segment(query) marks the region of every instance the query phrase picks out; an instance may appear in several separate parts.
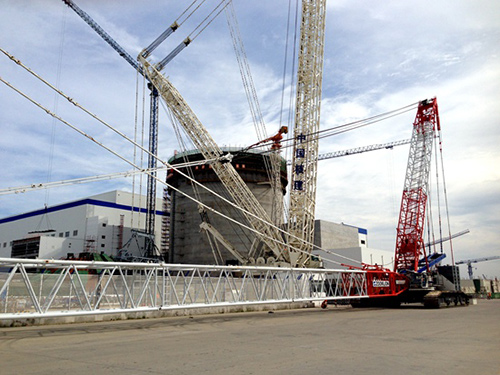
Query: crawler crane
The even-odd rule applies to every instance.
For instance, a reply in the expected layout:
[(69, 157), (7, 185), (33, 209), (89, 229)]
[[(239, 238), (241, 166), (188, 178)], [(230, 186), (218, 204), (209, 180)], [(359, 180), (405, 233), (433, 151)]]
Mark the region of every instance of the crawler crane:
[[(445, 258), (445, 254), (426, 254), (423, 237), (426, 206), (428, 202), (428, 189), (432, 150), (435, 133), (440, 131), (440, 125), (436, 98), (419, 102), (416, 118), (414, 123), (404, 187), (398, 224), (395, 254), (395, 265), (393, 271), (376, 266), (365, 266), (366, 273), (375, 275), (367, 278), (372, 280), (368, 288), (369, 293), (372, 298), (354, 301), (353, 305), (370, 306), (376, 305), (391, 306), (396, 306), (402, 303), (422, 303), (427, 307), (438, 307), (442, 304), (468, 304), (469, 300), (468, 296), (460, 290), (460, 279), (457, 266), (439, 266), (440, 262)], [(396, 281), (391, 284), (391, 278)]]
[(400, 297), (400, 302), (421, 302), (428, 307), (439, 307), (441, 303), (468, 304), (468, 296), (460, 290), (460, 279), (458, 267), (454, 265), (448, 266), (440, 266), (440, 261), (444, 258), (444, 254), (439, 254), (436, 260), (436, 254), (426, 254), (423, 238), (425, 214), (427, 204), (430, 167), (434, 134), (441, 131), (440, 127), (437, 100), (433, 98), (419, 103), (417, 114), (414, 124), (406, 175), (397, 230), (394, 271), (406, 275), (410, 281), (409, 289)]
[[(265, 257), (271, 257), (278, 264), (297, 266), (305, 265), (304, 261), (298, 264), (297, 259), (302, 255), (301, 250), (293, 252), (294, 256), (280, 244), (283, 240), (280, 232), (270, 224), (272, 222), (264, 210), (234, 169), (229, 159), (224, 158), (222, 152), (177, 90), (173, 86), (160, 72), (171, 59), (173, 54), (153, 66), (147, 59), (153, 50), (178, 28), (176, 22), (138, 55), (139, 64), (133, 59), (93, 20), (71, 0), (62, 0), (71, 8), (138, 71), (150, 81), (150, 87), (155, 98), (152, 102), (152, 122), (150, 138), (155, 143), (151, 148), (156, 155), (157, 119), (157, 96), (162, 96), (172, 113), (204, 156), (210, 159), (220, 159), (211, 166), (236, 203), (244, 209), (244, 213), (250, 225), (256, 232), (261, 242), (265, 244)], [(297, 117), (301, 119), (295, 124), (306, 125), (298, 139), (300, 143), (304, 142), (304, 133), (314, 131), (319, 123), (319, 102), (321, 98), (321, 75), (323, 52), (325, 6), (326, 0), (308, 0), (303, 2), (301, 50), (306, 52), (299, 59), (299, 67)], [(294, 216), (295, 229), (306, 223), (308, 235), (313, 233), (314, 213), (314, 205), (315, 179), (310, 179), (311, 184), (304, 184), (305, 198), (294, 199), (295, 206), (307, 202), (308, 207), (306, 220)], [(302, 157), (304, 161), (300, 163), (306, 175), (315, 176), (317, 157), (317, 140), (308, 140), (305, 144), (314, 145), (308, 147)], [(294, 245), (301, 248), (302, 233), (295, 230), (294, 234), (300, 243)], [(177, 53), (192, 41), (188, 38), (174, 51)], [(279, 148), (279, 138), (274, 140), (275, 150)], [(148, 189), (148, 197), (155, 196), (154, 191)], [(304, 238), (311, 243), (310, 235)], [(151, 163), (150, 168), (154, 169), (156, 165)], [(296, 209), (291, 211), (296, 213), (301, 211)], [(148, 228), (153, 226), (148, 224)]]
[(166, 77), (161, 74), (156, 67), (139, 54), (138, 58), (148, 78), (157, 89), (169, 109), (200, 152), (207, 160), (217, 159), (211, 166), (237, 205), (243, 208), (243, 213), (261, 241), (266, 245), (268, 254), (274, 255), (278, 265), (282, 262), (286, 264), (288, 259), (281, 244), (281, 235), (277, 228), (271, 225), (271, 221), (266, 212), (232, 165), (230, 155), (225, 155), (179, 92)]

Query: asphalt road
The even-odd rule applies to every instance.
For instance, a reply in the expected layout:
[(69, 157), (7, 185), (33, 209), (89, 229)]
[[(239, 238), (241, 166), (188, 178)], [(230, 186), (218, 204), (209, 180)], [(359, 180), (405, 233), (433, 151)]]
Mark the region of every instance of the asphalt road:
[(481, 300), (477, 305), (429, 310), (418, 307), (396, 309), (307, 309), (284, 311), (185, 317), (172, 317), (158, 319), (0, 329), (0, 374), (86, 374), (314, 374), (488, 374), (500, 374), (500, 300)]

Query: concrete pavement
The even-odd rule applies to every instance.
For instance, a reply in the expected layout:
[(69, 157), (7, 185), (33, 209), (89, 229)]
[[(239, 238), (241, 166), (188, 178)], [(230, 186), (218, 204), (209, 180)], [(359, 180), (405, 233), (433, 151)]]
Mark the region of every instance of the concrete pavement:
[(284, 310), (271, 313), (265, 312), (243, 313), (80, 324), (11, 328), (0, 328), (0, 371), (1, 375), (16, 374), (168, 374), (396, 374), (500, 374), (500, 300), (480, 300), (477, 305), (429, 310), (419, 307), (404, 307), (400, 309), (359, 309), (343, 308)]

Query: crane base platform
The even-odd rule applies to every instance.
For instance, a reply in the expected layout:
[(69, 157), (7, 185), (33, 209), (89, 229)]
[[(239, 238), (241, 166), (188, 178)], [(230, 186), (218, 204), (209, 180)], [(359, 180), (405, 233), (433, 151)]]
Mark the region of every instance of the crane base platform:
[(370, 298), (353, 300), (352, 299), (350, 303), (353, 308), (367, 308), (371, 307), (388, 308), (399, 308), (401, 304), (400, 299), (396, 296), (394, 297)]
[(470, 303), (470, 297), (466, 294), (460, 291), (443, 291), (424, 289), (410, 289), (401, 295), (381, 298), (371, 298), (352, 300), (350, 302), (351, 306), (355, 308), (377, 307), (388, 308), (397, 308), (404, 304), (423, 304), (425, 308), (435, 308), (457, 306), (468, 306)]
[(462, 292), (458, 291), (433, 291), (426, 294), (423, 299), (423, 303), (426, 308), (439, 308), (444, 306), (448, 307), (452, 305), (456, 306), (460, 305), (461, 306), (465, 305), (468, 306), (470, 302), (468, 295)]

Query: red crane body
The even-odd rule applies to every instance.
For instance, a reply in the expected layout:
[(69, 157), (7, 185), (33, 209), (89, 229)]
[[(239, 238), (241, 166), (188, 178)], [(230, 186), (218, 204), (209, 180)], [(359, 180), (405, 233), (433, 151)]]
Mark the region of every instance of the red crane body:
[(428, 184), (433, 142), (435, 132), (440, 130), (437, 101), (435, 98), (419, 102), (416, 118), (414, 122), (407, 169), (397, 230), (394, 272), (417, 271), (419, 259), (426, 256), (423, 238), (424, 223), (428, 192)]
[[(394, 267), (393, 271), (377, 266), (363, 265), (362, 269), (366, 271), (366, 288), (368, 299), (360, 299), (351, 303), (357, 306), (397, 306), (401, 303), (422, 303), (427, 307), (438, 307), (443, 304), (469, 304), (469, 297), (459, 289), (459, 276), (456, 266), (438, 266), (431, 270), (426, 254), (423, 237), (427, 200), (432, 151), (435, 135), (440, 129), (437, 100), (433, 98), (419, 103), (416, 117), (414, 122), (408, 161), (397, 232)], [(348, 295), (355, 295), (356, 288), (349, 288)], [(454, 284), (454, 289), (450, 289), (444, 278)], [(426, 267), (419, 266), (420, 259), (425, 259)]]

